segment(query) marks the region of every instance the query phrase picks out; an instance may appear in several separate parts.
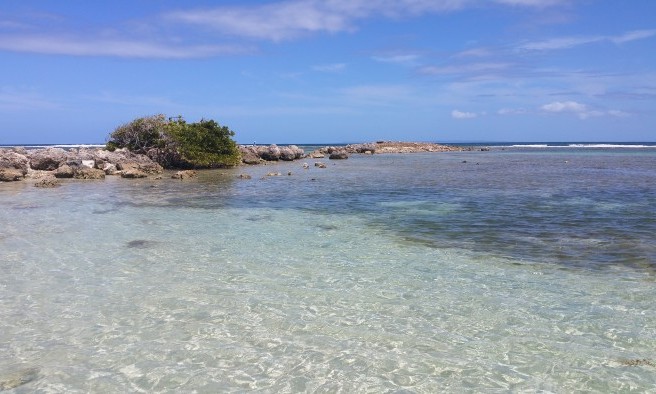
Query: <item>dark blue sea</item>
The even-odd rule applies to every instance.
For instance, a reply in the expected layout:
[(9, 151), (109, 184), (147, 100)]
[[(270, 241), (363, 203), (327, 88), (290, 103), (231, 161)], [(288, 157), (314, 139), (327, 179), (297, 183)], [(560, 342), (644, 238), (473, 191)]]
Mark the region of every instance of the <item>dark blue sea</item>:
[[(463, 152), (352, 156), (347, 160), (309, 159), (302, 161), (202, 172), (194, 179), (130, 180), (110, 177), (101, 181), (66, 181), (56, 189), (34, 188), (31, 181), (0, 184), (0, 386), (17, 392), (484, 392), (649, 392), (656, 386), (656, 144), (623, 144), (504, 144), (480, 143)], [(320, 160), (327, 168), (313, 166)]]

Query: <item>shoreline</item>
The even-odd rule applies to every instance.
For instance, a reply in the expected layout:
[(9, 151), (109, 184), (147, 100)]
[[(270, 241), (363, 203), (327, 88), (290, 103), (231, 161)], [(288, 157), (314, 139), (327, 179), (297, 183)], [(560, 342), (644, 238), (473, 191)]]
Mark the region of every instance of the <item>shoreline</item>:
[[(20, 181), (30, 179), (38, 181), (33, 185), (40, 187), (59, 187), (59, 179), (71, 178), (80, 180), (95, 179), (103, 179), (107, 176), (117, 176), (130, 179), (153, 177), (160, 180), (165, 169), (147, 155), (134, 153), (124, 149), (109, 151), (105, 147), (84, 145), (65, 148), (61, 147), (32, 148), (20, 147), (0, 147), (0, 183)], [(391, 141), (379, 141), (368, 143), (321, 147), (311, 152), (307, 152), (295, 145), (284, 146), (238, 145), (241, 155), (241, 164), (232, 168), (259, 165), (281, 161), (295, 161), (303, 159), (316, 159), (343, 160), (354, 154), (370, 155), (377, 154), (395, 154), (466, 151), (474, 149), (434, 143)], [(198, 169), (167, 168), (174, 174), (170, 178), (181, 179), (196, 177)], [(206, 169), (222, 167), (214, 166)]]

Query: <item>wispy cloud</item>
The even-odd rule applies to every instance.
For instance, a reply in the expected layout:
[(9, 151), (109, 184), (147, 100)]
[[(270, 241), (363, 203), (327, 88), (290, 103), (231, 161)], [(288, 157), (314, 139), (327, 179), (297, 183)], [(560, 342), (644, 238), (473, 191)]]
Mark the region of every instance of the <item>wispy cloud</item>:
[[(207, 27), (223, 33), (236, 36), (278, 41), (294, 38), (309, 33), (326, 32), (333, 33), (356, 30), (356, 21), (375, 16), (382, 16), (391, 18), (408, 17), (429, 14), (452, 12), (486, 2), (475, 0), (449, 0), (441, 1), (419, 0), (331, 0), (327, 1), (311, 0), (288, 0), (253, 6), (224, 6), (209, 8), (175, 11), (165, 15), (169, 20)], [(495, 0), (497, 4), (506, 6), (545, 7), (563, 3), (559, 0)]]
[(631, 31), (619, 36), (612, 37), (609, 39), (615, 43), (619, 44), (636, 40), (644, 39), (649, 38), (656, 35), (656, 30), (652, 29), (653, 30), (639, 30)]
[(603, 35), (595, 36), (573, 37), (567, 37), (553, 38), (547, 40), (523, 43), (517, 46), (518, 50), (540, 51), (566, 49), (588, 44), (602, 42), (611, 42), (617, 44), (621, 44), (632, 41), (649, 38), (656, 35), (656, 30), (638, 30), (634, 31), (630, 31), (618, 36), (607, 36)]
[(392, 55), (385, 55), (373, 56), (372, 59), (376, 61), (384, 63), (388, 63), (402, 65), (410, 65), (408, 66), (416, 65), (419, 59), (420, 59), (420, 55), (416, 54), (394, 54)]
[(573, 101), (567, 101), (563, 102), (558, 101), (543, 105), (540, 109), (545, 112), (554, 113), (569, 113), (577, 115), (579, 118), (584, 120), (589, 118), (602, 116), (625, 117), (631, 116), (626, 112), (618, 110), (612, 110), (604, 111), (596, 109), (592, 109), (587, 105)]
[[(32, 15), (30, 22), (6, 19), (0, 20), (0, 50), (8, 51), (77, 56), (105, 56), (135, 58), (152, 58), (175, 59), (198, 58), (249, 53), (254, 51), (252, 45), (224, 44), (228, 38), (282, 41), (313, 33), (331, 33), (352, 32), (358, 30), (358, 23), (369, 18), (408, 18), (433, 14), (448, 13), (482, 5), (488, 6), (489, 2), (481, 0), (324, 0), (286, 0), (255, 4), (184, 9), (148, 16), (148, 23), (141, 21), (125, 21), (114, 26), (98, 26), (96, 30), (84, 34), (67, 32), (66, 19), (61, 17), (55, 24), (45, 22), (46, 16)], [(497, 6), (543, 7), (559, 4), (559, 0), (494, 0)], [(379, 61), (410, 65), (415, 65), (416, 55), (397, 55), (374, 58)], [(219, 35), (204, 34), (205, 43), (198, 43), (194, 35), (188, 35), (187, 26), (201, 27), (205, 32), (212, 31)], [(622, 42), (635, 38), (628, 36), (616, 38)], [(105, 35), (107, 31), (113, 32), (110, 38)]]
[(443, 66), (427, 66), (423, 67), (418, 70), (420, 74), (429, 75), (465, 74), (480, 74), (494, 72), (498, 72), (512, 67), (512, 63), (504, 63), (484, 62), (482, 63), (458, 64)]
[(465, 112), (457, 110), (456, 111), (455, 109), (451, 111), (451, 114), (452, 118), (457, 119), (472, 119), (478, 117), (478, 113), (469, 112)]
[(514, 6), (525, 6), (541, 8), (548, 7), (564, 3), (566, 2), (563, 0), (496, 0), (497, 3)]
[(251, 49), (247, 47), (223, 45), (185, 45), (133, 40), (75, 37), (36, 35), (1, 35), (0, 40), (0, 50), (46, 54), (81, 56), (105, 56), (139, 58), (162, 58), (171, 59), (200, 58), (213, 56), (248, 53)]
[(334, 64), (330, 64), (316, 65), (311, 68), (316, 71), (328, 73), (334, 73), (341, 72), (345, 70), (347, 66), (345, 63), (332, 63)]
[(40, 94), (36, 92), (28, 90), (23, 90), (6, 87), (1, 89), (0, 90), (0, 110), (7, 111), (39, 110), (54, 109), (59, 108), (60, 104), (44, 97)]

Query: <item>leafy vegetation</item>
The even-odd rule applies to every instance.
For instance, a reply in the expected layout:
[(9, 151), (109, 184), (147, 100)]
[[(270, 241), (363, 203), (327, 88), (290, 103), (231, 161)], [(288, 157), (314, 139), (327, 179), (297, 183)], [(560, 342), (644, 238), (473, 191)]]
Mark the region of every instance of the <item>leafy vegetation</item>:
[(209, 168), (233, 166), (240, 163), (240, 152), (233, 138), (234, 132), (227, 127), (219, 124), (213, 120), (202, 120), (195, 123), (188, 123), (181, 117), (166, 119), (165, 115), (160, 114), (136, 119), (117, 128), (108, 138), (107, 149), (125, 148), (136, 153), (146, 154), (166, 168)]

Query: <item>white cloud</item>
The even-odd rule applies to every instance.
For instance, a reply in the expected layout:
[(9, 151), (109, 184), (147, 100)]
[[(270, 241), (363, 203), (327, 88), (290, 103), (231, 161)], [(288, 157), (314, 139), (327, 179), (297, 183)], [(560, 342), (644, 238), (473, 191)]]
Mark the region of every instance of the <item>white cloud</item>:
[[(211, 8), (175, 11), (166, 15), (169, 20), (208, 27), (220, 32), (237, 36), (278, 41), (289, 39), (308, 33), (325, 32), (333, 33), (354, 30), (356, 21), (378, 15), (391, 18), (414, 16), (455, 11), (486, 2), (473, 0), (444, 0), (438, 1), (422, 0), (288, 0), (253, 6), (223, 6)], [(562, 0), (496, 0), (497, 4), (509, 6), (543, 7), (559, 4)]]
[(649, 38), (656, 35), (656, 30), (638, 30), (634, 31), (631, 31), (619, 36), (609, 38), (615, 43), (620, 44), (636, 40)]
[(618, 36), (605, 36), (601, 35), (597, 36), (577, 37), (563, 37), (533, 42), (527, 42), (519, 45), (516, 49), (523, 50), (528, 50), (541, 51), (563, 49), (567, 49), (583, 45), (600, 42), (612, 42), (616, 44), (621, 44), (632, 41), (649, 38), (656, 35), (656, 30), (639, 30), (635, 31), (630, 31)]
[(424, 67), (419, 70), (420, 74), (431, 75), (460, 74), (467, 73), (485, 73), (501, 71), (512, 67), (512, 64), (508, 63), (473, 63), (469, 64), (444, 66), (442, 67), (432, 66), (428, 66)]
[(464, 112), (457, 110), (452, 110), (451, 115), (453, 118), (458, 119), (470, 119), (478, 117), (478, 114), (470, 112)]
[(506, 5), (515, 6), (520, 6), (540, 8), (544, 8), (564, 3), (569, 0), (494, 0), (498, 3)]
[(346, 69), (346, 64), (344, 63), (333, 63), (335, 64), (331, 64), (317, 65), (312, 67), (313, 70), (321, 72), (332, 73), (340, 72)]
[(568, 112), (581, 113), (587, 110), (586, 105), (576, 102), (572, 101), (560, 102), (551, 102), (553, 103), (546, 104), (541, 107), (542, 110), (548, 112)]
[(546, 112), (557, 113), (571, 113), (576, 115), (583, 120), (595, 117), (607, 116), (620, 117), (626, 117), (630, 115), (629, 113), (618, 110), (613, 110), (603, 111), (595, 109), (590, 109), (587, 105), (572, 101), (560, 102), (556, 101), (542, 106), (541, 109)]
[(250, 49), (245, 47), (212, 45), (172, 45), (161, 43), (142, 41), (113, 39), (115, 40), (80, 37), (74, 38), (70, 37), (37, 35), (14, 35), (12, 36), (0, 36), (0, 50), (6, 50), (18, 52), (80, 56), (105, 56), (143, 58), (167, 58), (171, 59), (198, 58), (230, 54), (247, 53)]
[(455, 58), (478, 57), (485, 57), (490, 56), (493, 54), (489, 49), (481, 48), (474, 48), (468, 50), (462, 51), (454, 55)]

